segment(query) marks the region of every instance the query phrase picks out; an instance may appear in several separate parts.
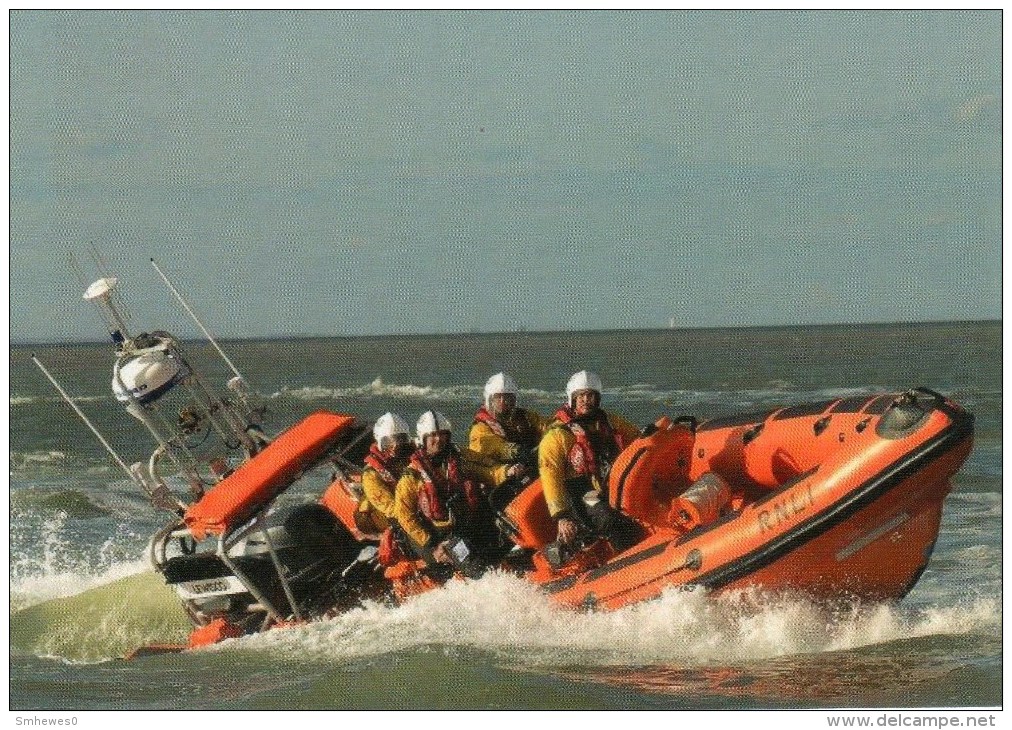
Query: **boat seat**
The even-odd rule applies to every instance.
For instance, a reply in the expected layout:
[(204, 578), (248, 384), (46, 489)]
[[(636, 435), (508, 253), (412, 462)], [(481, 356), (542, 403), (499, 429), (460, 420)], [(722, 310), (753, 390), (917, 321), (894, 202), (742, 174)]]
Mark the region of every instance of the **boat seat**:
[[(636, 440), (619, 455), (610, 472), (608, 494), (612, 507), (642, 522), (655, 525), (667, 525), (668, 511), (673, 500), (690, 486), (689, 469), (694, 441), (694, 433), (682, 424), (674, 424), (664, 419), (653, 434)], [(513, 539), (520, 547), (539, 549), (556, 539), (556, 525), (549, 513), (539, 479), (534, 480), (502, 510), (516, 532)]]
[(689, 473), (695, 436), (690, 429), (680, 424), (664, 423), (661, 428), (648, 436), (636, 440), (620, 454), (612, 468), (609, 479), (609, 501), (612, 507), (645, 523), (665, 526), (671, 502), (692, 484)]
[(512, 540), (522, 548), (539, 549), (556, 540), (556, 525), (550, 515), (539, 479), (536, 479), (520, 492), (504, 509), (503, 513), (517, 531)]

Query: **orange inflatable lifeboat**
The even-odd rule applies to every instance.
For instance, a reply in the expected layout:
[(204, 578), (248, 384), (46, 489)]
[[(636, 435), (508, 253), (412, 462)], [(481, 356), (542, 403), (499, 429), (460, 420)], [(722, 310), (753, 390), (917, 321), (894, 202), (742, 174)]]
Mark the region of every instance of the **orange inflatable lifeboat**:
[[(970, 452), (974, 417), (936, 392), (921, 388), (902, 394), (851, 397), (702, 422), (672, 423), (662, 418), (655, 432), (632, 443), (617, 459), (609, 476), (609, 503), (642, 524), (645, 538), (621, 555), (608, 551), (591, 565), (553, 567), (536, 556), (533, 577), (562, 605), (614, 608), (654, 598), (671, 586), (702, 586), (713, 590), (758, 586), (765, 589), (801, 591), (817, 598), (899, 599), (912, 588), (928, 562), (939, 530), (943, 500), (950, 489), (950, 480)], [(523, 545), (542, 549), (555, 534), (536, 481), (506, 509)]]
[[(724, 590), (754, 586), (775, 591), (799, 591), (817, 598), (899, 599), (911, 589), (926, 566), (938, 534), (943, 501), (973, 442), (973, 415), (931, 390), (917, 389), (902, 394), (864, 395), (705, 421), (660, 419), (651, 431), (624, 449), (610, 469), (607, 496), (611, 506), (636, 521), (643, 528), (640, 542), (619, 554), (600, 537), (567, 554), (553, 543), (556, 531), (537, 480), (502, 505), (490, 499), (502, 527), (527, 559), (527, 575), (562, 606), (613, 609), (658, 597), (666, 589), (685, 585)], [(308, 416), (223, 480), (152, 540), (153, 562), (177, 590), (197, 626), (188, 646), (199, 646), (251, 632), (335, 614), (368, 596), (400, 599), (438, 587), (447, 578), (433, 575), (424, 562), (405, 557), (384, 561), (381, 535), (362, 533), (354, 520), (361, 495), (354, 467), (369, 430), (348, 416), (322, 412)], [(338, 473), (318, 502), (272, 511), (271, 503), (307, 469), (329, 463)]]

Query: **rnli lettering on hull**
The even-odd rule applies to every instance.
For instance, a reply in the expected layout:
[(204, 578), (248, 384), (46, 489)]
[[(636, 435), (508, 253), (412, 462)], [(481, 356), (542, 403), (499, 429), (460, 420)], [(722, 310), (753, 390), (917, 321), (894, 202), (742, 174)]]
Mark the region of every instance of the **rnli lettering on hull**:
[(785, 523), (793, 520), (799, 515), (809, 510), (814, 503), (814, 499), (810, 485), (806, 485), (803, 490), (792, 490), (787, 494), (771, 503), (769, 507), (759, 512), (758, 519), (761, 533), (778, 529)]

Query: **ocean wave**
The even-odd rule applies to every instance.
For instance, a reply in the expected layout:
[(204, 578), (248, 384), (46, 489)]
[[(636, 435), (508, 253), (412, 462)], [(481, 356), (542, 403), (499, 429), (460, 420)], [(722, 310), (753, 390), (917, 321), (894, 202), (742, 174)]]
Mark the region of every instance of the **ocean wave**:
[(948, 498), (953, 505), (960, 505), (960, 508), (973, 508), (985, 510), (987, 514), (996, 515), (1000, 515), (1003, 500), (1002, 495), (992, 492), (955, 492)]
[(110, 571), (99, 577), (101, 582), (67, 596), (51, 598), (13, 612), (10, 619), (11, 652), (59, 660), (69, 664), (100, 663), (118, 658), (143, 645), (153, 643), (184, 643), (190, 626), (174, 592), (164, 584), (162, 577), (145, 566), (122, 564), (116, 572)]
[(40, 519), (34, 514), (32, 518), (12, 520), (10, 527), (11, 551), (9, 569), (11, 610), (17, 610), (51, 599), (70, 596), (150, 568), (143, 555), (145, 540), (122, 527), (93, 549), (83, 550), (68, 528), (69, 514), (63, 509), (54, 514)]
[(102, 662), (117, 658), (145, 643), (184, 641), (189, 625), (173, 591), (164, 585), (162, 577), (152, 571), (145, 554), (146, 538), (121, 523), (99, 544), (84, 545), (76, 536), (81, 523), (70, 518), (66, 511), (62, 511), (41, 521), (36, 514), (11, 521), (10, 592), (10, 631), (12, 652), (74, 663)]
[(241, 652), (263, 651), (305, 659), (342, 661), (436, 645), (482, 650), (530, 665), (627, 666), (671, 662), (684, 666), (738, 663), (795, 655), (833, 652), (922, 636), (1000, 632), (1001, 606), (991, 599), (909, 613), (892, 604), (856, 605), (846, 610), (829, 609), (798, 598), (769, 596), (750, 591), (710, 597), (705, 591), (667, 591), (657, 600), (610, 612), (575, 612), (556, 606), (532, 584), (512, 576), (493, 573), (476, 582), (452, 582), (442, 589), (418, 596), (395, 608), (373, 603), (326, 621), (226, 642), (212, 650)]
[(390, 397), (416, 399), (430, 399), (451, 401), (460, 400), (473, 400), (481, 395), (481, 388), (466, 385), (444, 387), (422, 386), (411, 384), (388, 384), (378, 377), (371, 382), (362, 386), (342, 387), (308, 386), (284, 389), (281, 394), (307, 401), (326, 399), (373, 397)]
[[(14, 394), (9, 397), (9, 404), (11, 407), (39, 403), (51, 403), (62, 402), (62, 398), (56, 395), (50, 396), (27, 396)], [(76, 403), (85, 402), (95, 402), (109, 400), (113, 399), (111, 395), (89, 395), (87, 396), (76, 396), (71, 399)]]
[[(347, 663), (400, 652), (423, 651), (440, 646), (442, 651), (480, 651), (496, 657), (511, 666), (534, 667), (632, 668), (655, 665), (674, 665), (683, 668), (746, 665), (789, 657), (813, 656), (929, 637), (1001, 636), (1001, 608), (997, 599), (985, 598), (910, 611), (895, 604), (853, 604), (828, 608), (800, 598), (746, 591), (713, 596), (701, 591), (666, 591), (658, 600), (610, 612), (577, 612), (554, 605), (537, 587), (515, 576), (493, 573), (476, 582), (453, 581), (442, 589), (414, 597), (398, 607), (371, 602), (330, 619), (227, 641), (200, 651), (245, 655), (266, 653), (273, 662), (287, 658), (300, 662)], [(121, 563), (96, 576), (70, 576), (71, 591), (12, 610), (12, 646), (16, 651), (74, 662), (106, 661), (147, 642), (183, 641), (189, 628), (174, 593), (144, 563)]]
[(23, 470), (35, 468), (41, 466), (51, 465), (63, 463), (68, 460), (68, 456), (66, 452), (55, 450), (41, 450), (26, 452), (19, 452), (12, 450), (9, 452), (10, 468), (13, 470)]
[(88, 565), (83, 565), (56, 567), (50, 559), (48, 568), (40, 572), (17, 575), (12, 574), (11, 583), (11, 610), (19, 610), (50, 600), (74, 596), (121, 579), (151, 570), (151, 566), (145, 557), (114, 563), (98, 569)]
[[(731, 403), (740, 405), (761, 404), (791, 404), (808, 401), (839, 399), (860, 395), (872, 396), (883, 393), (901, 391), (900, 387), (874, 386), (809, 390), (795, 390), (793, 385), (784, 381), (773, 381), (767, 389), (700, 390), (668, 389), (649, 383), (640, 383), (603, 389), (606, 400), (624, 402), (649, 402), (685, 405)], [(452, 402), (466, 402), (481, 403), (484, 386), (472, 384), (457, 384), (445, 386), (388, 383), (378, 376), (367, 384), (344, 387), (310, 385), (299, 387), (287, 387), (271, 397), (286, 396), (306, 401), (382, 397)], [(556, 404), (564, 399), (564, 391), (545, 390), (536, 388), (520, 388), (520, 403)]]
[(26, 488), (12, 492), (10, 500), (11, 509), (22, 512), (49, 513), (64, 512), (70, 516), (82, 518), (104, 516), (112, 513), (109, 508), (93, 500), (84, 492), (73, 489), (58, 489)]

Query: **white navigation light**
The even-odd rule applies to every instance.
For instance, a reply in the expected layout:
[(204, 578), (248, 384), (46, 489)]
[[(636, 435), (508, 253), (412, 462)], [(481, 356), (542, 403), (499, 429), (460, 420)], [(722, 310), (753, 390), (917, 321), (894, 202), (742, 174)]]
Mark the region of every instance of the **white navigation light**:
[(177, 382), (183, 371), (178, 362), (163, 350), (154, 350), (142, 354), (130, 360), (121, 366), (117, 363), (112, 382), (112, 387), (115, 397), (122, 402), (138, 401), (143, 404), (153, 401), (165, 393)]

